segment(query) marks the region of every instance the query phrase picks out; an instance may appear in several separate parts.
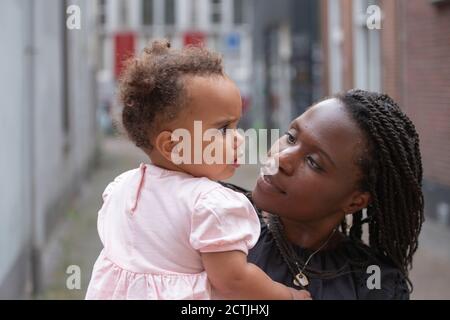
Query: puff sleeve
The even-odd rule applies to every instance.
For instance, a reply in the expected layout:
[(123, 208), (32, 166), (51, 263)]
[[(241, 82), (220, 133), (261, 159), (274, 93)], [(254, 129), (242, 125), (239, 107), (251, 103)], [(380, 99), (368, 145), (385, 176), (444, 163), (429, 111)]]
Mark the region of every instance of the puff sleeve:
[(256, 212), (249, 200), (242, 194), (233, 191), (227, 188), (220, 186), (202, 195), (197, 199), (191, 219), (191, 224), (190, 243), (193, 248), (203, 253), (210, 252), (221, 252), (238, 250), (248, 254), (248, 250), (252, 248), (256, 243), (259, 237), (260, 231), (260, 223)]
[(114, 180), (107, 185), (102, 194), (102, 198), (104, 202), (112, 192), (113, 191), (115, 186), (127, 175), (129, 174), (129, 172), (125, 172), (114, 178)]

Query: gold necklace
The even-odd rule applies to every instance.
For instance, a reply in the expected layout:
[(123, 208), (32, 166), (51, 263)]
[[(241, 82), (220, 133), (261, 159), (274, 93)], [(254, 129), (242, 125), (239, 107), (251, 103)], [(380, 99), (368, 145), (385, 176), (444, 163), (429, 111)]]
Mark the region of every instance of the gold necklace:
[(293, 282), (295, 286), (301, 287), (305, 287), (309, 285), (309, 280), (305, 274), (304, 275), (304, 271), (309, 263), (313, 256), (321, 250), (328, 244), (332, 237), (335, 233), (337, 229), (338, 228), (334, 228), (332, 232), (324, 243), (315, 251), (309, 256), (304, 265), (301, 269), (297, 261), (295, 261), (295, 264), (299, 272), (295, 275)]
[(284, 229), (278, 216), (271, 214), (268, 220), (267, 226), (273, 237), (280, 253), (287, 266), (294, 278), (293, 282), (295, 286), (305, 289), (304, 288), (309, 285), (309, 280), (305, 273), (306, 268), (313, 256), (325, 247), (329, 242), (337, 230), (337, 227), (333, 229), (332, 233), (329, 236), (325, 242), (315, 251), (309, 256), (307, 260), (301, 268), (298, 262), (299, 260), (295, 251), (289, 241), (285, 238), (283, 230)]

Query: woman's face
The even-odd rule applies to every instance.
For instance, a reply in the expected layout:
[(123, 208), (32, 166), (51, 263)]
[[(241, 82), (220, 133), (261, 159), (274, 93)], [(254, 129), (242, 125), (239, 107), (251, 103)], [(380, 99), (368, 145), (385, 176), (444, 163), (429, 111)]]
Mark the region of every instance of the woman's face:
[(357, 187), (359, 179), (360, 171), (356, 164), (357, 157), (365, 145), (361, 131), (346, 111), (344, 106), (338, 99), (329, 99), (317, 104), (292, 122), (286, 135), (279, 139), (279, 152), (269, 154), (279, 161), (279, 170), (275, 175), (259, 177), (253, 195), (253, 199), (257, 207), (265, 211), (300, 222), (312, 222), (335, 215), (339, 216), (336, 220), (341, 219), (349, 211), (355, 211), (366, 205)]

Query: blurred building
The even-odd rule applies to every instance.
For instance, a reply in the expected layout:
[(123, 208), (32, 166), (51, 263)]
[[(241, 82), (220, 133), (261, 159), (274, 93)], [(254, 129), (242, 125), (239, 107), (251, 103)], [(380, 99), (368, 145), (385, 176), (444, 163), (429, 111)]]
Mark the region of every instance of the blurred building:
[(43, 259), (46, 246), (53, 229), (64, 215), (64, 211), (70, 198), (75, 194), (90, 168), (95, 155), (96, 141), (94, 76), (93, 43), (90, 36), (94, 22), (90, 14), (91, 0), (69, 1), (81, 8), (81, 29), (70, 30), (66, 26), (68, 1), (54, 0), (41, 1), (27, 0), (3, 0), (0, 5), (0, 37), (2, 44), (0, 63), (2, 74), (0, 81), (2, 124), (0, 128), (1, 150), (0, 163), (1, 169), (0, 184), (0, 299), (26, 297), (26, 291), (39, 290), (43, 272), (50, 262)]
[[(108, 88), (105, 96), (114, 97), (115, 82), (120, 73), (122, 61), (132, 54), (139, 53), (151, 40), (162, 38), (170, 40), (173, 47), (178, 48), (191, 44), (204, 43), (207, 47), (223, 53), (225, 68), (228, 74), (240, 87), (243, 96), (245, 112), (250, 106), (252, 59), (252, 40), (250, 26), (252, 10), (251, 4), (254, 0), (104, 0), (97, 0), (98, 11), (100, 54), (99, 58), (101, 71), (99, 79), (100, 87)], [(116, 106), (116, 112), (120, 112), (120, 107), (113, 101)]]
[[(386, 92), (395, 99), (414, 122), (421, 138), (421, 149), (423, 158), (425, 202), (427, 215), (442, 224), (450, 226), (450, 35), (450, 1), (446, 0), (423, 1), (419, 0), (321, 0), (322, 12), (322, 34), (324, 54), (324, 91), (329, 94), (355, 87), (371, 90)], [(377, 7), (381, 9), (380, 29), (369, 28), (377, 14)]]
[(112, 97), (123, 57), (141, 50), (151, 39), (167, 37), (176, 48), (199, 41), (223, 53), (226, 70), (241, 88), (247, 113), (241, 126), (286, 129), (292, 119), (303, 112), (307, 107), (324, 96), (356, 87), (370, 90), (386, 92), (396, 99), (416, 124), (422, 140), (422, 152), (424, 160), (427, 214), (446, 225), (450, 224), (450, 145), (446, 142), (450, 135), (449, 116), (450, 73), (446, 66), (450, 65), (449, 0), (278, 0), (169, 0), (97, 0), (100, 32), (100, 88), (108, 88), (106, 96)]
[(251, 24), (253, 39), (253, 95), (254, 99), (252, 119), (255, 127), (287, 129), (292, 119), (304, 112), (306, 108), (322, 96), (322, 59), (320, 25), (320, 2), (313, 0), (282, 0), (278, 1), (262, 0), (252, 1), (253, 18)]

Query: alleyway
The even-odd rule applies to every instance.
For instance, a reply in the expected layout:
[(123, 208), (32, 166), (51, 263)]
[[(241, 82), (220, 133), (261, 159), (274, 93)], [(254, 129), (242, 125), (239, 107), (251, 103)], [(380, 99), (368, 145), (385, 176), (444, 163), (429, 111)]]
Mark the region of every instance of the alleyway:
[[(48, 257), (46, 260), (55, 261), (54, 268), (47, 270), (44, 281), (48, 286), (41, 298), (48, 299), (83, 299), (91, 275), (92, 267), (102, 247), (97, 232), (97, 213), (102, 204), (101, 195), (106, 185), (122, 172), (138, 166), (140, 162), (145, 161), (145, 155), (126, 140), (107, 138), (102, 145), (100, 163), (98, 167), (82, 188), (79, 198), (67, 212), (67, 220), (51, 241), (46, 251)], [(71, 265), (78, 265), (81, 270), (81, 290), (67, 290), (66, 285), (66, 268)]]
[[(85, 184), (79, 197), (67, 211), (66, 216), (66, 221), (54, 236), (46, 252), (49, 261), (53, 261), (54, 267), (46, 269), (45, 281), (46, 289), (40, 298), (47, 299), (83, 299), (90, 277), (93, 264), (101, 249), (101, 244), (97, 234), (96, 224), (97, 212), (101, 205), (101, 193), (109, 181), (122, 172), (138, 166), (140, 162), (146, 161), (144, 155), (130, 143), (121, 139), (106, 138), (102, 145), (102, 152), (99, 167)], [(415, 290), (412, 296), (413, 299), (450, 299), (450, 254), (448, 250), (450, 243), (450, 233), (442, 227), (428, 222), (424, 226), (419, 250), (416, 256), (414, 267), (410, 277), (415, 285)], [(252, 188), (257, 174), (257, 169), (251, 166), (243, 166), (231, 181), (247, 188)], [(71, 265), (78, 265), (81, 270), (81, 290), (70, 290), (66, 289), (66, 268)]]

